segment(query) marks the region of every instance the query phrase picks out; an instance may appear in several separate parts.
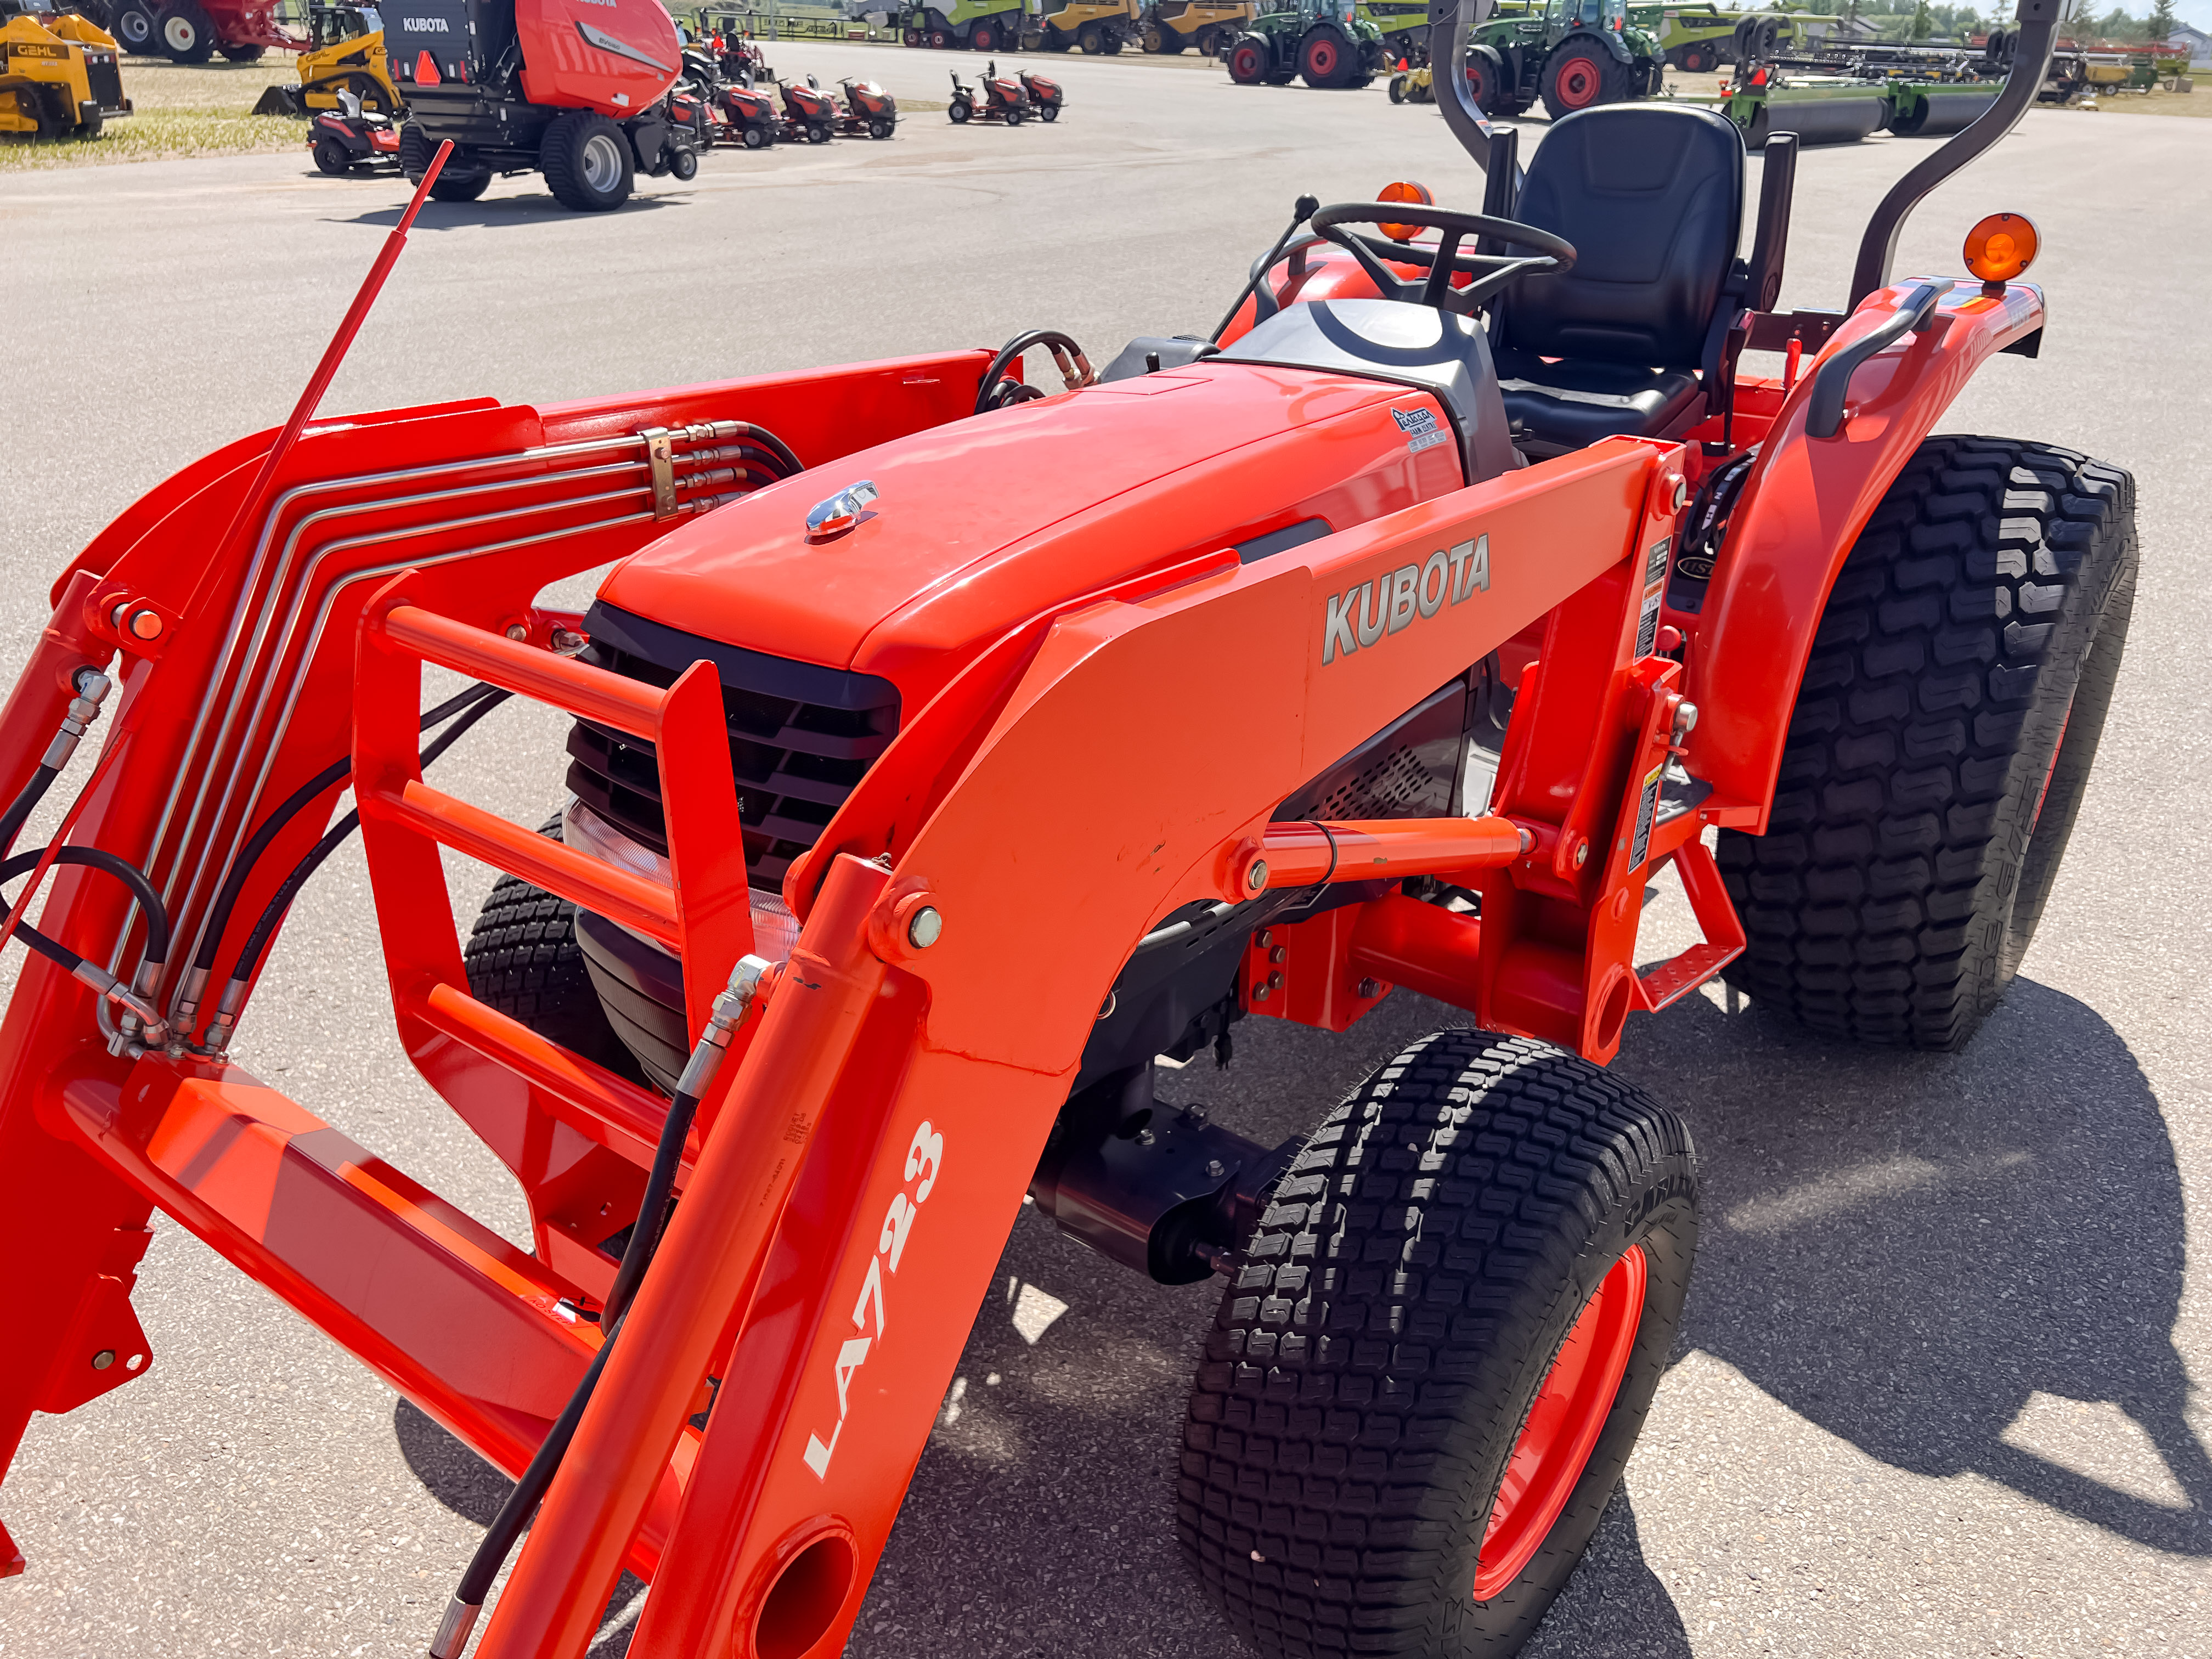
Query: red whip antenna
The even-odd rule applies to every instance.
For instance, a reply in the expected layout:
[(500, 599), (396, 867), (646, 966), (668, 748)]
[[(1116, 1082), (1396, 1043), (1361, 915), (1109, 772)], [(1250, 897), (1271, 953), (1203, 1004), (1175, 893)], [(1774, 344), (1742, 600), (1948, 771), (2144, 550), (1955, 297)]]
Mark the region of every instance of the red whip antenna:
[(313, 414), (404, 246), (409, 231), (453, 149), (451, 139), (441, 142), (403, 216), (391, 232), (285, 425), (267, 453), (256, 479), (240, 502), (219, 545), (225, 555), (232, 550), (243, 526), (252, 521), (266, 501), (279, 465)]

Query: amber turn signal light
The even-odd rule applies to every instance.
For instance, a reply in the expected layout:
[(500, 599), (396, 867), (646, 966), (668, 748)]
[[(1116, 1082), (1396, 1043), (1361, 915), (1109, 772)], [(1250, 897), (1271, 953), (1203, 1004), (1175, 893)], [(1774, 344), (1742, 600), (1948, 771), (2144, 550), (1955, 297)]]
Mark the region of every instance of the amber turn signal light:
[(2033, 222), (2022, 214), (2002, 213), (1985, 216), (1970, 230), (1964, 245), (1964, 260), (1969, 271), (1985, 283), (2000, 285), (2023, 276), (2039, 252), (2039, 234)]
[[(1378, 191), (1376, 200), (1384, 203), (1402, 203), (1433, 206), (1434, 198), (1426, 187), (1416, 182), (1399, 181), (1389, 184)], [(1417, 236), (1422, 226), (1382, 222), (1376, 227), (1389, 239), (1401, 242), (1410, 241)]]

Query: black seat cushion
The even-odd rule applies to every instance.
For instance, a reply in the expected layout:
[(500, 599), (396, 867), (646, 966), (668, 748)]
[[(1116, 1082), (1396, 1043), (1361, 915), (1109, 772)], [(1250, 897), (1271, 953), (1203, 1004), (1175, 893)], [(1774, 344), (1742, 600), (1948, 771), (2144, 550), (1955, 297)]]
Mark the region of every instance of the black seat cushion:
[(1498, 354), (1497, 363), (1504, 403), (1516, 438), (1534, 453), (1578, 449), (1608, 435), (1661, 436), (1685, 416), (1703, 408), (1704, 391), (1697, 377), (1685, 370), (1655, 368), (1588, 360), (1544, 361), (1527, 354), (1508, 351)]
[(1741, 234), (1745, 171), (1743, 143), (1733, 122), (1705, 107), (1644, 103), (1605, 106), (1575, 112), (1554, 123), (1529, 163), (1515, 217), (1565, 237), (1578, 252), (1571, 272), (1522, 278), (1498, 307), (1498, 362), (1509, 415), (1521, 432), (1545, 448), (1575, 448), (1611, 434), (1658, 435), (1691, 410), (1703, 393), (1694, 373), (1700, 368)]
[(1572, 113), (1553, 125), (1528, 166), (1515, 216), (1563, 237), (1577, 249), (1575, 268), (1563, 275), (1530, 276), (1514, 285), (1504, 306), (1502, 344), (1537, 355), (1668, 368), (1696, 368), (1739, 240), (1744, 195), (1744, 152), (1738, 130), (1727, 118), (1705, 107), (1644, 103), (1604, 106)]

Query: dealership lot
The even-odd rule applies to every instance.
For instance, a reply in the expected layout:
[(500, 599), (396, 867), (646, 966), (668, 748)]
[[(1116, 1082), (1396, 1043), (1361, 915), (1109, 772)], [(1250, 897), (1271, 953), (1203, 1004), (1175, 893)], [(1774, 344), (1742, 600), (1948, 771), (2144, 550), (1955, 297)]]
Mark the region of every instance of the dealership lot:
[[(2212, 239), (2202, 199), (2212, 126), (2042, 112), (1911, 221), (1897, 270), (1956, 272), (1960, 234), (1996, 208), (2038, 219), (2052, 318), (2039, 361), (1998, 358), (1956, 404), (1943, 428), (2047, 438), (2136, 471), (2143, 568), (2129, 659), (2073, 852), (2013, 997), (1960, 1056), (1858, 1052), (1805, 1035), (1717, 988), (1631, 1030), (1618, 1066), (1689, 1119), (1705, 1161), (1706, 1231), (1681, 1348), (1599, 1541), (1532, 1651), (1565, 1655), (2212, 1653), (2212, 1135), (2205, 979), (2212, 916), (2187, 885), (2211, 856), (2212, 741), (2200, 664), (2212, 621), (2203, 534), (2212, 407), (2193, 323)], [(713, 154), (691, 184), (653, 179), (618, 214), (570, 216), (523, 177), (467, 205), (432, 204), (324, 409), (333, 413), (485, 395), (533, 402), (1001, 340), (1030, 325), (1066, 329), (1101, 362), (1133, 334), (1207, 331), (1303, 191), (1334, 202), (1412, 177), (1448, 204), (1477, 205), (1480, 182), (1433, 112), (1362, 93), (1235, 88), (1192, 61), (1055, 60), (1070, 91), (1063, 120), (1010, 131), (913, 114), (894, 141)], [(160, 1221), (136, 1298), (155, 1355), (147, 1379), (33, 1430), (0, 1497), (30, 1571), (0, 1586), (0, 1656), (417, 1655), (504, 1482), (354, 1362), (174, 1226)], [(0, 302), (15, 325), (15, 423), (0, 483), (0, 643), (19, 661), (42, 623), (50, 575), (136, 495), (195, 456), (281, 419), (406, 195), (397, 179), (316, 177), (301, 153), (12, 174), (0, 183)], [(1135, 1282), (1025, 1216), (1018, 1224), (850, 1650), (859, 1656), (1240, 1654), (1177, 1557), (1168, 1519), (1182, 1398), (1212, 1294)], [(242, 1062), (513, 1238), (527, 1237), (520, 1194), (408, 1066), (393, 1037), (362, 866), (348, 854), (323, 872), (288, 927), (240, 1048)], [(1160, 1088), (1264, 1142), (1296, 1132), (1410, 1037), (1457, 1018), (1401, 993), (1343, 1042), (1259, 1019), (1240, 1027), (1237, 1064), (1164, 1073)], [(1859, 226), (1926, 142), (1879, 140), (1803, 157), (1784, 307), (1839, 305)], [(501, 711), (446, 762), (445, 787), (532, 823), (560, 799), (562, 723), (520, 707)], [(898, 94), (936, 100), (981, 60), (877, 48), (784, 46), (769, 54), (786, 74), (872, 74)], [(625, 1591), (598, 1653), (619, 1653), (635, 1601)], [(471, 872), (455, 887), (469, 915), (489, 879)], [(1650, 954), (1681, 918), (1662, 895)]]

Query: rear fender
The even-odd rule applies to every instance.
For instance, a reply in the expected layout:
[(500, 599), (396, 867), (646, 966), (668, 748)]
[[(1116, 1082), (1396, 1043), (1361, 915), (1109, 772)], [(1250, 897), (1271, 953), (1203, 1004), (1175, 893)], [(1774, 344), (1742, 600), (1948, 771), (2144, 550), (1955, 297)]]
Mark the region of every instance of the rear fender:
[(1759, 804), (1753, 833), (1764, 833), (1793, 707), (1825, 605), (1854, 542), (1893, 481), (1981, 363), (2044, 326), (2045, 299), (2039, 289), (2015, 283), (1994, 299), (1962, 280), (1938, 301), (1933, 324), (1865, 362), (1852, 379), (1843, 425), (1834, 438), (1814, 439), (1805, 427), (1820, 368), (1887, 320), (1923, 278), (1894, 283), (1869, 296), (1802, 374), (1767, 433), (1716, 566), (1693, 667), (1692, 692), (1701, 710), (1693, 767), (1723, 796)]

